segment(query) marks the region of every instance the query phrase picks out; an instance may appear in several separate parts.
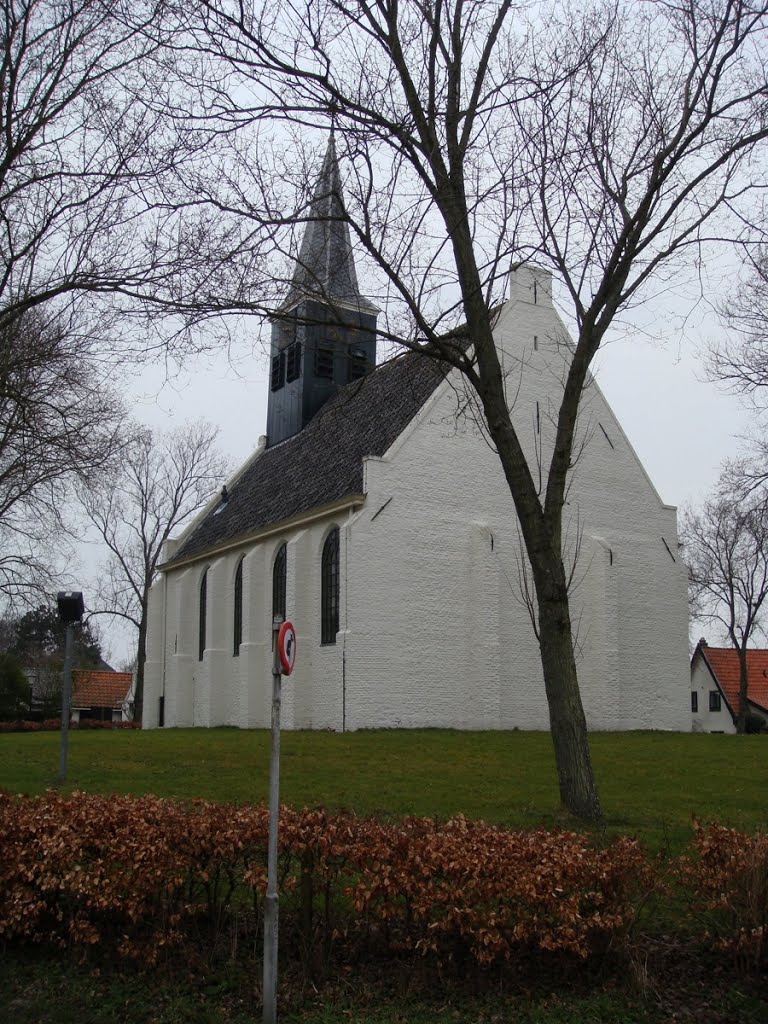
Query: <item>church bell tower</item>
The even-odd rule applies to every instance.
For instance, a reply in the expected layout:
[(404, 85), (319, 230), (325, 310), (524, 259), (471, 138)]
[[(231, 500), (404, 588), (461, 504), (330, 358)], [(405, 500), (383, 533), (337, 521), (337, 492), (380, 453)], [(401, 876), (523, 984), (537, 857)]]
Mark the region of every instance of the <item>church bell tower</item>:
[(344, 206), (334, 137), (332, 133), (309, 209), (306, 228), (287, 298), (278, 311), (272, 323), (270, 373), (267, 421), (267, 443), (271, 446), (301, 431), (329, 398), (342, 386), (362, 377), (376, 366), (376, 317), (380, 309), (360, 294)]

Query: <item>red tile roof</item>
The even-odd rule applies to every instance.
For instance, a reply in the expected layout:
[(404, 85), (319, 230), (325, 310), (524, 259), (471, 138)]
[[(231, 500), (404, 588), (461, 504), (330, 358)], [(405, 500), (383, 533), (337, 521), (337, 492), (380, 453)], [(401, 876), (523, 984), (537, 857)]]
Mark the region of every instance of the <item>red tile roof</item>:
[[(712, 672), (719, 684), (733, 714), (738, 713), (739, 699), (739, 664), (737, 651), (732, 648), (717, 648), (707, 646), (697, 648), (704, 656)], [(748, 699), (763, 709), (768, 710), (768, 650), (749, 649), (747, 653)]]
[(119, 709), (126, 698), (131, 685), (132, 678), (131, 673), (112, 672), (92, 670), (76, 670), (73, 674), (73, 692), (72, 707), (77, 708), (84, 708), (107, 707), (115, 709)]

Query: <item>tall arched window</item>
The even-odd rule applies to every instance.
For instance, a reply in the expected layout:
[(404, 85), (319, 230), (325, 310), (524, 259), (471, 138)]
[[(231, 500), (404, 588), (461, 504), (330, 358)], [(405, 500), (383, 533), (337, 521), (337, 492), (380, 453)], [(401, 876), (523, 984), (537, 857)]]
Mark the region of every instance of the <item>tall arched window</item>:
[(207, 605), (207, 582), (208, 570), (206, 569), (201, 579), (199, 595), (199, 639), (198, 660), (202, 661), (206, 645)]
[(277, 552), (273, 567), (272, 612), (273, 619), (277, 616), (281, 616), (285, 621), (286, 615), (286, 595), (287, 573), (287, 547), (284, 542)]
[(238, 563), (235, 575), (234, 584), (233, 636), (233, 656), (239, 656), (239, 651), (242, 640), (242, 628), (243, 624), (242, 605), (243, 577), (243, 567), (244, 555)]
[(334, 644), (339, 627), (339, 531), (338, 527), (334, 527), (328, 535), (323, 547), (321, 569), (321, 644)]

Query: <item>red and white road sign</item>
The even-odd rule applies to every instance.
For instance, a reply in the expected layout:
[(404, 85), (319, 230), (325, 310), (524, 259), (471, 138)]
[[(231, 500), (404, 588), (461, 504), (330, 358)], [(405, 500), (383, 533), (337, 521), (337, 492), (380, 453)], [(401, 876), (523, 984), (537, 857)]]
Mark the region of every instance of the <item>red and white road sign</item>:
[(283, 675), (290, 675), (294, 666), (296, 654), (296, 634), (293, 625), (290, 621), (286, 621), (280, 627), (278, 634), (278, 649)]

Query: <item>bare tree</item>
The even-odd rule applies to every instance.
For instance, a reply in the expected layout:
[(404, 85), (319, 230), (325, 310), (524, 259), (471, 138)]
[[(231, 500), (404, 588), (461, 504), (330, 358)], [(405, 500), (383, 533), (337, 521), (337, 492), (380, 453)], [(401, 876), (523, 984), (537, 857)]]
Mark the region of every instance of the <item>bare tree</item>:
[[(231, 149), (214, 152), (211, 173), (179, 174), (178, 190), (189, 195), (187, 212), (206, 210), (205, 254), (230, 270), (228, 280), (205, 281), (207, 290), (250, 281), (228, 297), (231, 308), (281, 308), (298, 232), (312, 215), (307, 196), (314, 129), (334, 130), (346, 171), (344, 216), (358, 249), (379, 274), (383, 335), (459, 368), (475, 393), (516, 507), (535, 590), (542, 662), (562, 803), (586, 819), (600, 815), (576, 670), (564, 551), (563, 506), (577, 441), (577, 415), (593, 358), (619, 314), (682, 266), (694, 273), (717, 244), (744, 231), (743, 210), (764, 177), (755, 150), (768, 136), (765, 108), (767, 4), (738, 0), (561, 4), (513, 4), (511, 0), (349, 0), (277, 1), (267, 7), (205, 0), (180, 10), (185, 61), (195, 48), (201, 59), (186, 75), (189, 122), (215, 121)], [(575, 346), (563, 346), (563, 387), (541, 494), (511, 413), (493, 333), (494, 313), (511, 260), (535, 259), (558, 272), (577, 327)], [(193, 311), (200, 301), (193, 278), (179, 298)], [(464, 321), (470, 349), (449, 329)]]
[(768, 250), (760, 246), (746, 259), (746, 275), (739, 288), (723, 305), (721, 310), (727, 331), (721, 342), (710, 354), (708, 367), (713, 377), (738, 391), (755, 396), (760, 403), (760, 393), (768, 384)]
[(124, 453), (119, 465), (96, 486), (82, 493), (81, 500), (86, 513), (100, 534), (110, 553), (94, 602), (95, 611), (120, 616), (133, 624), (137, 631), (136, 680), (134, 703), (134, 720), (141, 721), (143, 712), (143, 685), (146, 654), (147, 613), (149, 591), (155, 579), (163, 545), (173, 531), (204, 505), (225, 475), (226, 463), (215, 447), (217, 430), (202, 420), (167, 433), (154, 435), (150, 430), (142, 430)]
[(38, 601), (52, 588), (68, 530), (65, 521), (67, 505), (74, 483), (90, 483), (125, 441), (120, 428), (125, 410), (107, 383), (105, 370), (86, 355), (79, 338), (66, 332), (60, 315), (49, 322), (41, 308), (29, 310), (10, 321), (0, 320), (0, 595), (9, 601)]
[[(98, 293), (130, 278), (136, 249), (128, 244), (125, 226), (138, 212), (131, 200), (153, 169), (146, 143), (151, 128), (145, 108), (131, 102), (131, 90), (140, 73), (139, 64), (149, 47), (138, 31), (135, 18), (126, 19), (127, 8), (95, 0), (79, 0), (63, 5), (50, 0), (6, 0), (0, 7), (0, 206), (0, 315), (5, 323), (32, 307), (83, 291)], [(152, 6), (144, 6), (143, 17), (151, 18)]]
[(689, 567), (689, 584), (693, 617), (717, 624), (737, 652), (740, 668), (739, 705), (737, 719), (737, 732), (745, 733), (748, 712), (747, 648), (756, 635), (765, 632), (765, 609), (768, 596), (768, 502), (764, 494), (753, 493), (746, 502), (732, 489), (730, 476), (727, 471), (722, 477), (717, 495), (704, 503), (699, 511), (688, 509), (684, 515), (681, 534), (684, 547), (684, 555)]
[(210, 345), (204, 317), (196, 317), (195, 331), (179, 308), (180, 281), (206, 295), (199, 282), (217, 276), (212, 259), (200, 278), (199, 230), (193, 217), (185, 216), (183, 197), (175, 197), (171, 178), (216, 144), (202, 122), (191, 124), (175, 116), (177, 84), (167, 72), (173, 29), (164, 0), (2, 0), (0, 7), (0, 326), (31, 309), (44, 306), (47, 320), (57, 312), (92, 351), (96, 347), (114, 361), (155, 355), (162, 358)]

